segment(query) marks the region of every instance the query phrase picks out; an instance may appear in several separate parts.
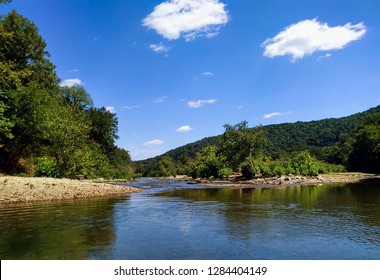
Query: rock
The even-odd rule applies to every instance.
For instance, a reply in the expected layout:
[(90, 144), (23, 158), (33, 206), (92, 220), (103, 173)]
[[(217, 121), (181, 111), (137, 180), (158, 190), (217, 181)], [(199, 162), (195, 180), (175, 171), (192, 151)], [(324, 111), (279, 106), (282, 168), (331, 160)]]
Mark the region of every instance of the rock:
[(76, 175), (76, 179), (79, 180), (84, 180), (85, 178), (85, 176), (83, 175)]

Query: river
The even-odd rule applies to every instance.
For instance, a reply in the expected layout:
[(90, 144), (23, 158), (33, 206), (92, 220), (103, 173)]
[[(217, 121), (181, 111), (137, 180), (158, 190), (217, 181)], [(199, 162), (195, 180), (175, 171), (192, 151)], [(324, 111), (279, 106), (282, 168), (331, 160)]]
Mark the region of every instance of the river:
[(370, 181), (360, 184), (348, 184), (270, 188), (249, 188), (239, 189), (207, 188), (197, 185), (190, 185), (182, 181), (145, 178), (131, 185), (144, 189), (143, 192), (121, 197), (48, 203), (35, 203), (0, 206), (0, 259), (208, 259), (380, 259), (380, 181)]

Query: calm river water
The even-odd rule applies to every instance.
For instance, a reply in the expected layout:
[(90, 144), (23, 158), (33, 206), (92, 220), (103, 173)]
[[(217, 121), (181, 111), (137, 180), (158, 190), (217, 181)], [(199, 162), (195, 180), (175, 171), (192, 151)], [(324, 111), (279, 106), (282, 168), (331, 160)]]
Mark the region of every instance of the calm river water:
[(11, 205), (0, 207), (0, 259), (328, 259), (380, 259), (380, 181), (370, 181), (363, 184), (357, 184), (321, 186), (285, 187), (278, 189), (229, 189), (207, 188), (176, 181), (152, 179), (144, 179), (132, 185), (143, 188), (144, 192), (118, 198), (74, 201), (70, 202)]

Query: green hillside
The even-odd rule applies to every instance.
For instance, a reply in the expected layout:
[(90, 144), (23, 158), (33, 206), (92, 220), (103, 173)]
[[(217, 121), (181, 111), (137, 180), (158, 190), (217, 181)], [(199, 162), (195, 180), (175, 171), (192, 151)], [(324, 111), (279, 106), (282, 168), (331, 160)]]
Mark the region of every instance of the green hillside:
[(380, 105), (360, 113), (357, 113), (347, 117), (322, 119), (322, 120), (306, 122), (287, 123), (281, 124), (264, 126), (267, 132), (267, 136), (273, 146), (273, 151), (287, 151), (287, 152), (304, 150), (313, 147), (320, 147), (331, 146), (337, 143), (343, 135), (354, 135), (356, 126), (367, 116), (380, 111)]
[[(287, 123), (263, 126), (262, 128), (266, 131), (266, 136), (270, 143), (267, 153), (273, 156), (279, 154), (296, 152), (308, 150), (318, 157), (318, 154), (321, 149), (328, 147), (332, 147), (344, 138), (354, 135), (357, 127), (360, 122), (364, 120), (367, 116), (380, 112), (380, 105), (366, 111), (354, 114), (350, 116), (339, 118), (331, 118), (314, 121), (305, 122)], [(135, 162), (138, 169), (143, 175), (152, 175), (151, 171), (156, 169), (159, 161), (166, 157), (170, 157), (175, 164), (186, 158), (194, 158), (196, 154), (206, 147), (212, 145), (217, 145), (222, 138), (222, 134), (217, 136), (210, 137), (185, 145), (169, 151), (162, 155), (152, 158)], [(252, 131), (258, 128), (251, 128)]]

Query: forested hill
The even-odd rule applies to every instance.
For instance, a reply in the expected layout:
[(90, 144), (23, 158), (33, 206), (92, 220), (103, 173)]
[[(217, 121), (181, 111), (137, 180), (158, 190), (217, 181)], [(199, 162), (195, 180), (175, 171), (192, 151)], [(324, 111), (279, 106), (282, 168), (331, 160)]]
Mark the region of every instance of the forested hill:
[(272, 144), (273, 151), (286, 151), (288, 152), (304, 150), (313, 147), (320, 147), (331, 146), (337, 143), (340, 139), (342, 137), (346, 135), (353, 135), (358, 124), (360, 122), (367, 116), (380, 111), (380, 106), (377, 106), (366, 111), (354, 114), (350, 116), (339, 118), (329, 118), (316, 121), (289, 123), (265, 126), (268, 138)]
[[(314, 121), (304, 122), (288, 123), (269, 125), (263, 127), (267, 133), (267, 137), (270, 142), (270, 153), (288, 152), (300, 151), (309, 149), (317, 149), (323, 147), (335, 145), (342, 137), (353, 135), (358, 124), (367, 116), (380, 111), (380, 105), (366, 111), (354, 114), (350, 116), (339, 118), (331, 118)], [(210, 137), (185, 145), (169, 151), (162, 155), (152, 158), (135, 162), (138, 165), (146, 167), (156, 165), (161, 158), (169, 157), (175, 162), (187, 157), (193, 158), (197, 152), (208, 146), (217, 144), (223, 135), (218, 136)]]

